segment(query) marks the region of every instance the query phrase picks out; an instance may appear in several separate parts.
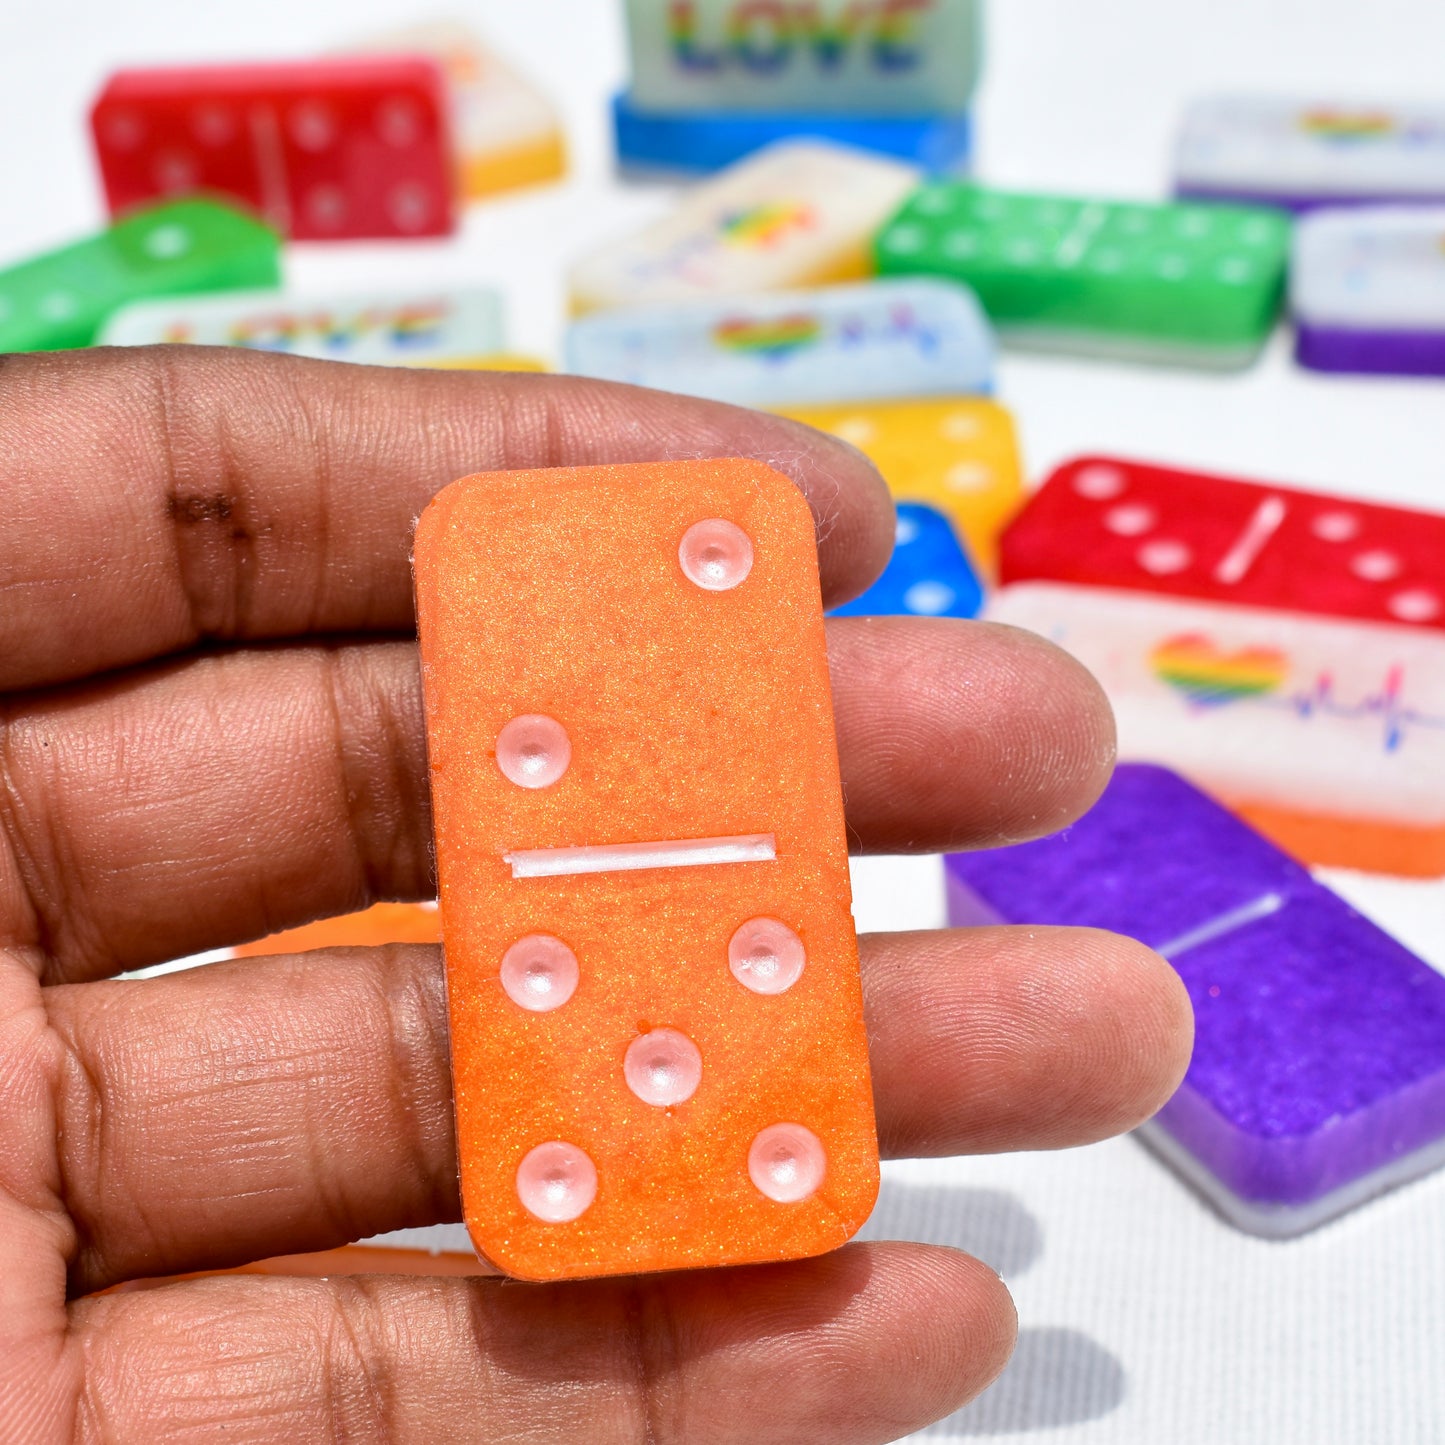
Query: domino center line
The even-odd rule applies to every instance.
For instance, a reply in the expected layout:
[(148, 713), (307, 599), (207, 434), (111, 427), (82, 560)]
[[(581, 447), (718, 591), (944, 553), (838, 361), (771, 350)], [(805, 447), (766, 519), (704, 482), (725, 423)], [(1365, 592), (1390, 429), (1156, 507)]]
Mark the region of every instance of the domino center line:
[(1259, 506), (1251, 519), (1231, 549), (1215, 568), (1214, 579), (1222, 585), (1235, 585), (1242, 580), (1271, 537), (1283, 522), (1288, 510), (1285, 501), (1278, 497), (1267, 497)]
[(720, 864), (776, 861), (776, 836), (769, 834), (678, 840), (653, 841), (621, 844), (521, 850), (505, 853), (502, 858), (511, 866), (513, 879), (568, 876), (658, 868), (694, 867)]
[(1158, 946), (1156, 951), (1170, 961), (1184, 953), (1280, 911), (1287, 904), (1287, 899), (1279, 893), (1271, 892), (1208, 920), (1196, 927)]

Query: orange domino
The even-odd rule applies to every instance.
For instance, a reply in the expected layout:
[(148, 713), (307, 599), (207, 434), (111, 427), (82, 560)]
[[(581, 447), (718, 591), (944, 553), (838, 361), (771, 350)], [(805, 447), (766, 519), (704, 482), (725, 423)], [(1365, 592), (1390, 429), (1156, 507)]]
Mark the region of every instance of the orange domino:
[(511, 1276), (541, 1280), (807, 1257), (843, 1244), (866, 1220), (878, 1192), (878, 1160), (812, 518), (797, 488), (761, 463), (734, 459), (477, 475), (452, 484), (429, 505), (416, 530), (415, 566), (465, 1222), (480, 1256)]

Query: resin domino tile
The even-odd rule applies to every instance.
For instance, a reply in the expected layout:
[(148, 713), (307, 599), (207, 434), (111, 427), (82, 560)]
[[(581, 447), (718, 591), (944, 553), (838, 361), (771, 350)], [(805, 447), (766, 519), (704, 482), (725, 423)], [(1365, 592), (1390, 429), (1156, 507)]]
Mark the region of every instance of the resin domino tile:
[(1318, 212), (1305, 217), (1297, 228), (1290, 285), (1290, 307), (1296, 330), (1296, 356), (1303, 365), (1321, 371), (1445, 377), (1445, 205), (1426, 207), (1374, 207)]
[(326, 359), (396, 365), (440, 363), (501, 352), (504, 342), (501, 296), (489, 290), (413, 289), (319, 294), (263, 292), (229, 293), (194, 299), (172, 298), (133, 304), (114, 314), (100, 335), (106, 345), (195, 344), (238, 347)]
[(861, 6), (848, 0), (709, 0), (626, 0), (633, 101), (641, 112), (712, 112), (920, 117), (962, 111), (969, 105), (980, 70), (980, 0), (889, 0)]
[(849, 148), (799, 139), (769, 147), (716, 174), (688, 193), (672, 212), (637, 233), (606, 246), (574, 265), (569, 280), (573, 313), (656, 303), (669, 303), (857, 279), (870, 273), (869, 239), (916, 184), (919, 173), (911, 166)]
[(1182, 975), (1197, 1020), (1193, 1057), (1181, 1089), (1146, 1128), (1146, 1138), (1239, 1228), (1270, 1237), (1297, 1235), (1445, 1162), (1445, 978), (1361, 915), (1294, 861), (1183, 779), (1163, 768), (1123, 764), (1094, 808), (1067, 831), (1040, 841), (947, 859), (950, 921), (956, 925), (997, 922), (1098, 927), (1132, 936), (1161, 952)]
[(550, 101), (526, 78), (493, 53), (465, 24), (447, 19), (403, 27), (346, 47), (358, 53), (419, 53), (432, 57), (441, 67), (446, 80), (461, 195), (473, 201), (506, 191), (562, 178), (567, 168), (567, 149), (561, 120)]
[(947, 276), (973, 287), (1004, 339), (1014, 344), (1132, 359), (1225, 368), (1249, 364), (1273, 328), (1283, 290), (1291, 234), (1288, 216), (1266, 207), (1130, 203), (1005, 192), (957, 182), (936, 182), (917, 190), (875, 237), (876, 267), (881, 274)]
[(1445, 204), (1445, 106), (1350, 99), (1313, 99), (1265, 94), (1231, 94), (1201, 97), (1187, 108), (1176, 144), (1174, 171), (1176, 193), (1191, 198), (1272, 204), (1300, 211), (1329, 206), (1388, 203)]
[(871, 401), (842, 406), (778, 408), (786, 415), (837, 436), (862, 450), (876, 464), (897, 500), (924, 503), (948, 516), (974, 565), (986, 579), (996, 575), (998, 541), (1002, 529), (1024, 501), (1023, 470), (1017, 431), (1010, 411), (993, 400), (959, 396), (888, 401)]
[(989, 597), (984, 616), (1037, 632), (1076, 656), (1098, 678), (1115, 712), (1121, 758), (1170, 766), (1227, 803), (1294, 855), (1308, 862), (1417, 876), (1445, 875), (1445, 637), (1435, 630), (1064, 582), (1027, 581), (1004, 586)]
[(0, 351), (25, 351), (75, 348), (92, 344), (104, 323), (126, 304), (157, 296), (277, 285), (280, 273), (280, 242), (273, 229), (229, 206), (197, 198), (143, 208), (96, 235), (0, 270)]
[(111, 75), (91, 109), (92, 136), (111, 215), (169, 196), (202, 192), (226, 196), (257, 212), (290, 239), (325, 240), (438, 236), (454, 229), (454, 163), (445, 82), (436, 61), (420, 56), (365, 56), (296, 62), (123, 70)]
[(971, 618), (979, 612), (983, 596), (981, 583), (949, 520), (940, 512), (924, 504), (900, 502), (896, 508), (895, 546), (888, 565), (875, 583), (857, 598), (830, 611), (832, 616), (905, 616)]
[(507, 1273), (537, 1280), (802, 1257), (840, 1245), (866, 1220), (877, 1190), (877, 1156), (811, 512), (793, 484), (757, 462), (731, 460), (481, 475), (443, 490), (419, 522), (415, 560), (464, 1210), (477, 1252)]
[(595, 313), (572, 322), (565, 341), (568, 372), (662, 389), (744, 405), (772, 407), (881, 398), (990, 391), (993, 384), (994, 345), (991, 328), (972, 294), (956, 284), (931, 280), (905, 280), (827, 287)]
[(1050, 580), (1169, 594), (1223, 603), (1306, 612), (1414, 628), (1445, 629), (1445, 515), (1254, 481), (1222, 477), (1111, 457), (1083, 457), (1064, 464), (1048, 478), (1009, 525), (1002, 540), (1002, 581)]

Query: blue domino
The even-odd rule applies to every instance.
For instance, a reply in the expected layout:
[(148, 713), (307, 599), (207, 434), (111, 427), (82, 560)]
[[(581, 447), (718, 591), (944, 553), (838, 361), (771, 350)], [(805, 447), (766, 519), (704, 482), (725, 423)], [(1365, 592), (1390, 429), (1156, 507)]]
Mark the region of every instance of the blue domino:
[(993, 384), (994, 341), (991, 328), (972, 292), (955, 282), (913, 278), (753, 295), (592, 313), (569, 326), (565, 344), (566, 369), (574, 374), (630, 383), (748, 406), (781, 407), (990, 392)]
[(876, 583), (858, 598), (831, 611), (830, 615), (917, 616), (972, 618), (979, 612), (983, 597), (982, 585), (947, 518), (933, 508), (919, 503), (898, 503), (895, 550), (885, 570)]
[(618, 158), (624, 168), (705, 173), (721, 169), (775, 141), (803, 137), (820, 139), (897, 158), (936, 174), (958, 173), (966, 169), (972, 152), (972, 121), (968, 111), (919, 117), (727, 112), (654, 112), (636, 109), (626, 91), (614, 97), (613, 110)]

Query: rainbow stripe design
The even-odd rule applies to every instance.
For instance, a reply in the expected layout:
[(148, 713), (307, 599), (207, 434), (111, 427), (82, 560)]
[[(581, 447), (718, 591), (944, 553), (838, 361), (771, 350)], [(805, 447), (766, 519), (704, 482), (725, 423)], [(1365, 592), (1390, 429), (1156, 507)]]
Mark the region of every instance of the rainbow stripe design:
[(822, 322), (816, 317), (803, 312), (769, 318), (731, 317), (724, 319), (713, 328), (713, 339), (718, 346), (728, 351), (771, 358), (781, 358), (814, 343), (822, 332)]
[(1150, 664), (1155, 674), (1198, 707), (1216, 707), (1273, 692), (1286, 679), (1289, 666), (1286, 656), (1276, 648), (1250, 647), (1227, 653), (1203, 633), (1186, 633), (1166, 639), (1150, 653)]
[(814, 230), (818, 223), (816, 212), (804, 202), (763, 202), (745, 210), (727, 214), (722, 219), (719, 230), (723, 242), (731, 247), (765, 250), (774, 249), (792, 234)]
[(1380, 111), (1350, 111), (1331, 108), (1320, 108), (1304, 112), (1300, 118), (1300, 127), (1305, 133), (1323, 140), (1342, 143), (1368, 142), (1385, 138), (1395, 134), (1397, 127), (1394, 118), (1388, 113)]

